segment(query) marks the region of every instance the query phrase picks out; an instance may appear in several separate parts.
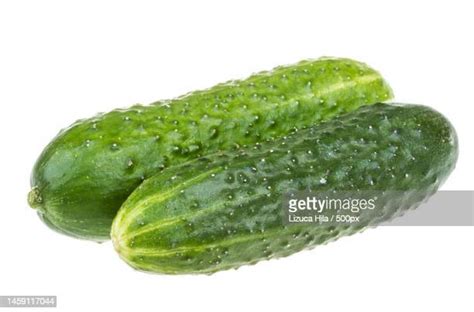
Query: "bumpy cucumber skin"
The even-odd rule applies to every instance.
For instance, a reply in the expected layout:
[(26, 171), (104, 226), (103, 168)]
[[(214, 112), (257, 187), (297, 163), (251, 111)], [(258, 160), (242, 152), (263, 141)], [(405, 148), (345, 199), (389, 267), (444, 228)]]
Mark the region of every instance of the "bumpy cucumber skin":
[[(437, 112), (425, 106), (376, 104), (362, 107), (354, 112), (343, 115), (313, 128), (298, 131), (280, 140), (247, 149), (236, 155), (226, 153), (209, 156), (168, 169), (144, 182), (130, 196), (119, 211), (112, 227), (112, 237), (116, 250), (127, 263), (139, 270), (166, 274), (209, 273), (255, 263), (261, 260), (281, 257), (352, 234), (391, 219), (416, 206), (433, 194), (454, 168), (458, 152), (456, 134), (449, 122)], [(367, 215), (361, 214), (361, 222), (352, 225), (318, 226), (310, 224), (284, 226), (281, 200), (284, 193), (303, 190), (324, 191), (342, 190), (347, 191), (370, 190), (399, 191), (385, 195), (383, 209)]]
[(347, 59), (327, 59), (303, 61), (295, 65), (279, 67), (269, 72), (258, 73), (243, 81), (230, 81), (206, 90), (191, 93), (174, 100), (157, 102), (147, 106), (137, 105), (128, 109), (116, 110), (77, 122), (57, 135), (41, 154), (34, 167), (31, 180), (32, 190), (29, 195), (30, 206), (38, 208), (38, 212), (47, 225), (58, 231), (71, 236), (99, 241), (109, 239), (111, 223), (119, 207), (132, 191), (146, 178), (169, 166), (179, 164), (212, 152), (234, 149), (246, 145), (270, 140), (286, 134), (292, 129), (308, 126), (361, 106), (389, 99), (392, 95), (391, 89), (378, 73), (364, 64)]

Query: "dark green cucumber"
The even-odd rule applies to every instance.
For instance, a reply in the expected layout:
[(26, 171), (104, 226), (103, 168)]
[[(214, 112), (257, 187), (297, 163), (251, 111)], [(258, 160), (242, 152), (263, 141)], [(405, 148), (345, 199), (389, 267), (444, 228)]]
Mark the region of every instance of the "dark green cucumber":
[(180, 164), (205, 154), (269, 140), (287, 134), (292, 128), (302, 128), (329, 119), (338, 114), (354, 110), (359, 107), (388, 99), (392, 94), (389, 87), (378, 73), (364, 64), (347, 59), (326, 59), (303, 61), (295, 65), (279, 67), (269, 72), (258, 73), (245, 80), (228, 82), (203, 91), (194, 92), (173, 100), (157, 102), (147, 106), (137, 105), (127, 109), (117, 110), (88, 119), (78, 121), (69, 128), (59, 133), (41, 154), (33, 170), (29, 198), (30, 206), (37, 208), (42, 219), (53, 229), (75, 237), (97, 240), (109, 239), (111, 222), (120, 206), (132, 191), (146, 178), (169, 166)]
[[(454, 130), (448, 121), (436, 111), (424, 106), (376, 104), (362, 107), (354, 112), (345, 114), (312, 128), (297, 131), (282, 139), (245, 149), (236, 155), (229, 153), (218, 153), (167, 169), (148, 179), (134, 191), (120, 209), (112, 227), (112, 238), (116, 249), (122, 258), (136, 269), (169, 274), (194, 273), (208, 273), (255, 263), (261, 260), (286, 256), (307, 248), (358, 232), (369, 226), (374, 226), (401, 214), (406, 210), (414, 207), (433, 194), (454, 168), (457, 157), (457, 138)], [(323, 191), (395, 191), (382, 193), (382, 209), (366, 215), (362, 213), (360, 223), (323, 226), (311, 224), (285, 225), (283, 221), (282, 197), (285, 193), (304, 190)]]

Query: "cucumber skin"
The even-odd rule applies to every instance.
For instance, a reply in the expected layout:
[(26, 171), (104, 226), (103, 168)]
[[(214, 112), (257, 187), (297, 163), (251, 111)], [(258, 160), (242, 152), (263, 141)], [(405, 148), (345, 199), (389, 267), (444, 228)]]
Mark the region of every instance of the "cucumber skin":
[(230, 81), (207, 90), (191, 93), (174, 100), (157, 102), (147, 106), (137, 105), (127, 109), (115, 110), (89, 119), (81, 120), (59, 133), (41, 154), (34, 167), (31, 180), (32, 189), (28, 197), (30, 206), (37, 208), (41, 219), (49, 226), (57, 231), (74, 237), (99, 241), (109, 240), (111, 223), (122, 203), (143, 180), (169, 166), (179, 164), (206, 154), (222, 150), (227, 150), (272, 139), (287, 134), (293, 127), (300, 128), (328, 119), (337, 114), (355, 109), (359, 106), (389, 99), (392, 95), (391, 89), (376, 71), (361, 63), (347, 59), (326, 59), (303, 61), (295, 65), (279, 67), (270, 72), (258, 73), (242, 81)]
[[(427, 107), (412, 105), (404, 106), (377, 104), (363, 107), (315, 127), (296, 132), (278, 141), (268, 143), (254, 150), (248, 149), (235, 156), (224, 153), (206, 157), (168, 169), (146, 181), (133, 192), (119, 211), (112, 227), (112, 237), (115, 247), (122, 259), (138, 270), (168, 274), (209, 273), (255, 263), (261, 260), (281, 257), (361, 231), (366, 228), (391, 219), (416, 206), (433, 194), (454, 168), (458, 153), (456, 133), (448, 121), (440, 114)], [(384, 208), (381, 214), (367, 215), (361, 214), (361, 222), (353, 225), (320, 226), (312, 225), (283, 225), (281, 202), (284, 192), (308, 190), (319, 191), (395, 190), (403, 192), (388, 193), (383, 200)]]

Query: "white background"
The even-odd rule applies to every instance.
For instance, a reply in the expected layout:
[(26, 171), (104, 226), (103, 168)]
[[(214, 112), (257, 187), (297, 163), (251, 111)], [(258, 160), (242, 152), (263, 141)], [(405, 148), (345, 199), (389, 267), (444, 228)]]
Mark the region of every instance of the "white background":
[(110, 310), (165, 311), (269, 311), (386, 310), (473, 311), (472, 293), (474, 276), (473, 227), (383, 227), (342, 239), (334, 243), (288, 257), (209, 276), (160, 276), (136, 272), (120, 260), (109, 243), (99, 244), (72, 239), (53, 232), (43, 225), (26, 203), (31, 167), (42, 149), (57, 132), (77, 119), (115, 108), (172, 97), (233, 78), (243, 78), (253, 72), (324, 55), (348, 57), (367, 62), (380, 71), (392, 85), (398, 101), (430, 105), (448, 116), (459, 132), (460, 156), (457, 168), (442, 189), (473, 190), (473, 84), (474, 80), (473, 11), (468, 1), (328, 1), (323, 4), (316, 1), (170, 1), (166, 3), (135, 1), (46, 1), (1, 1), (0, 6), (0, 147), (0, 295), (58, 295), (58, 311)]

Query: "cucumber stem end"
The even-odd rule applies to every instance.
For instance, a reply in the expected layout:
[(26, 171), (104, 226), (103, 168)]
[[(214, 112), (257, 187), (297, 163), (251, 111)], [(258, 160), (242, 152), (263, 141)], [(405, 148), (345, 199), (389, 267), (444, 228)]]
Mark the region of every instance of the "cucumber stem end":
[(31, 208), (35, 209), (39, 208), (42, 204), (43, 200), (38, 188), (38, 187), (34, 186), (28, 194), (28, 203)]

